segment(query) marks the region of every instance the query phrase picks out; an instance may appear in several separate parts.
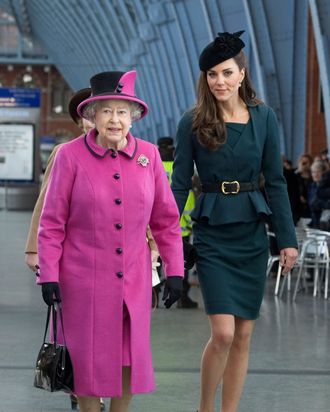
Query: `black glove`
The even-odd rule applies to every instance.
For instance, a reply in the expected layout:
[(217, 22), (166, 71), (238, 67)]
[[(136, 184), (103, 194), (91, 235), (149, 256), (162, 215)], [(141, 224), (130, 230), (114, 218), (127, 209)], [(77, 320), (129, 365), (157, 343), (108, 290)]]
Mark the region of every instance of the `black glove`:
[(57, 282), (48, 282), (42, 284), (42, 296), (45, 303), (49, 306), (52, 306), (56, 301), (57, 303), (61, 302), (60, 292), (59, 283)]
[(183, 277), (177, 276), (171, 276), (166, 279), (165, 284), (164, 291), (162, 299), (164, 302), (164, 304), (167, 309), (171, 307), (176, 301), (180, 299), (183, 289)]
[(184, 263), (184, 267), (186, 270), (190, 270), (194, 265), (196, 263), (197, 257), (197, 252), (195, 247), (191, 244), (183, 240)]

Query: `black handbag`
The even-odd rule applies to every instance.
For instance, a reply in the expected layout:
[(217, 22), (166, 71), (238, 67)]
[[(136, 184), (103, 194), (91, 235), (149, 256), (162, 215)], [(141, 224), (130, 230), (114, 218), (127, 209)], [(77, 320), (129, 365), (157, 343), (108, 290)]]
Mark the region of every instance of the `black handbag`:
[[(43, 342), (37, 358), (35, 372), (34, 387), (46, 390), (51, 392), (58, 391), (63, 391), (72, 393), (74, 389), (73, 371), (72, 364), (69, 352), (66, 346), (63, 325), (62, 312), (60, 304), (56, 304), (48, 307), (46, 325)], [(59, 312), (63, 335), (64, 345), (57, 344), (57, 318)], [(50, 314), (52, 314), (53, 336), (54, 342), (46, 342), (46, 336), (50, 320)]]

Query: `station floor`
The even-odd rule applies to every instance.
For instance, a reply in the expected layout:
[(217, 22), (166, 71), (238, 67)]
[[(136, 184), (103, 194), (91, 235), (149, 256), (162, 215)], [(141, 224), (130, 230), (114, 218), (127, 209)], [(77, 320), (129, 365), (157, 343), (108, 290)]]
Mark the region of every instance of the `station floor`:
[[(256, 323), (247, 378), (238, 412), (330, 412), (330, 345), (329, 302), (321, 298), (313, 298), (309, 293), (300, 293), (294, 304), (287, 294), (281, 299), (273, 297), (274, 279), (268, 279), (266, 292), (259, 319)], [(35, 360), (42, 340), (46, 312), (46, 308), (41, 298), (40, 289), (35, 285), (34, 276), (24, 264), (24, 246), (31, 212), (0, 211), (0, 263), (0, 412), (59, 412), (71, 410), (68, 395), (61, 393), (49, 393), (32, 387)], [(198, 409), (199, 387), (199, 362), (202, 349), (208, 338), (208, 322), (202, 308), (195, 310), (158, 308), (153, 314), (152, 337), (154, 364), (157, 382), (157, 391), (151, 394), (134, 396), (130, 410), (133, 412), (194, 412)], [(192, 287), (191, 296), (202, 304), (198, 287)], [(216, 412), (220, 410), (218, 396)]]

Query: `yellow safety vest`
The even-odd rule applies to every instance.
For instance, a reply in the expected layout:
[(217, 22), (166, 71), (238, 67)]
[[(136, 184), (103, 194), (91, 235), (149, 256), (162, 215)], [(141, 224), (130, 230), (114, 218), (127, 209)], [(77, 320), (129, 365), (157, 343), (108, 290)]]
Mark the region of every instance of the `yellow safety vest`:
[(172, 180), (173, 164), (175, 162), (171, 161), (162, 161), (166, 174), (170, 184), (171, 184)]
[[(182, 236), (182, 237), (187, 236), (189, 236), (192, 232), (192, 220), (190, 216), (191, 213), (195, 206), (195, 196), (192, 190), (190, 190), (189, 193), (184, 210), (180, 219), (181, 232)], [(171, 185), (173, 166), (173, 161), (162, 161), (163, 165), (169, 181)]]

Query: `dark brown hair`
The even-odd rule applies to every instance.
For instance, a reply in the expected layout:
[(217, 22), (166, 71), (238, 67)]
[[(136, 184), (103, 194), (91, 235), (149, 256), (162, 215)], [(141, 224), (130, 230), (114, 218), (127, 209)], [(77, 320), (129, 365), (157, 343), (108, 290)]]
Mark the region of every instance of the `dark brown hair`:
[[(207, 82), (207, 72), (201, 72), (197, 89), (197, 102), (194, 111), (192, 129), (194, 133), (196, 133), (198, 140), (202, 146), (212, 151), (216, 150), (225, 143), (227, 138), (225, 124), (222, 114), (216, 99), (211, 92)], [(247, 69), (246, 57), (243, 51), (242, 51), (233, 57), (240, 70), (245, 69), (245, 75), (240, 88), (239, 89), (239, 95), (245, 104), (254, 105), (260, 103), (260, 100), (256, 99), (256, 93), (253, 88)]]

